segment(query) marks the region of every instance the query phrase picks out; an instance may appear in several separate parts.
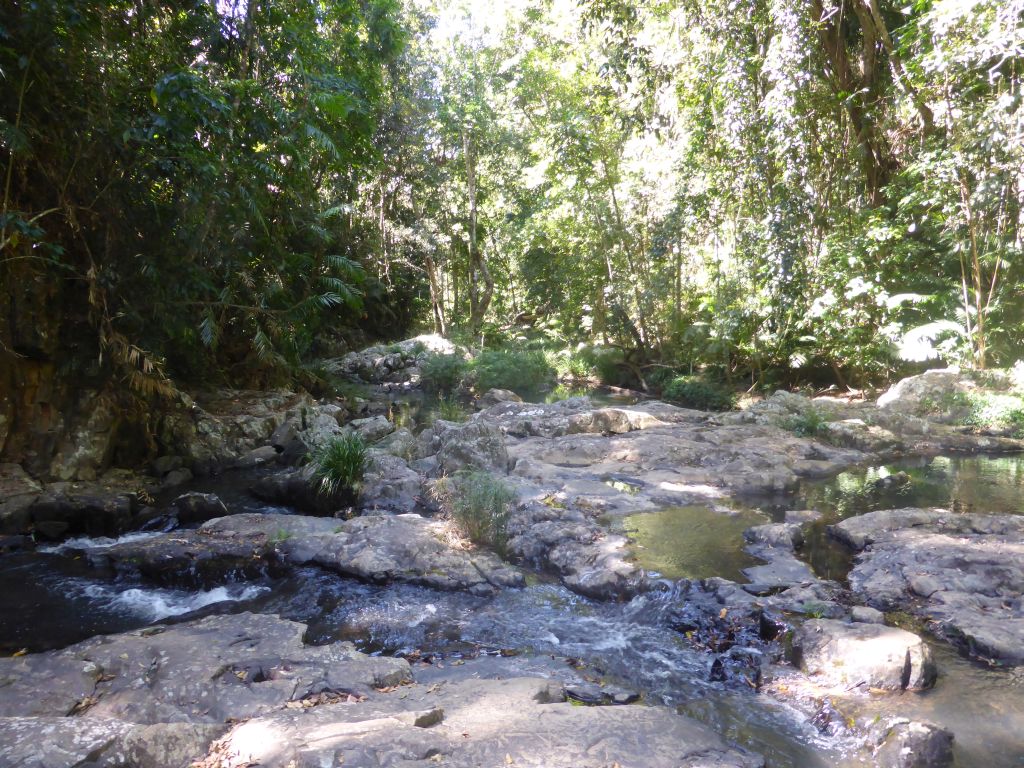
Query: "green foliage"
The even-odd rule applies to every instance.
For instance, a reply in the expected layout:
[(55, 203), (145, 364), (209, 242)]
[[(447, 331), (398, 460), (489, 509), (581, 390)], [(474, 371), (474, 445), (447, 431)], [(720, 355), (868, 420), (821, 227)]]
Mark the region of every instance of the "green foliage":
[(554, 369), (559, 380), (574, 382), (587, 382), (595, 376), (595, 372), (592, 360), (589, 356), (571, 350), (562, 350), (556, 353), (551, 353), (547, 356), (549, 365)]
[(489, 546), (503, 556), (507, 554), (508, 524), (515, 500), (515, 493), (507, 483), (486, 471), (474, 471), (457, 476), (451, 500), (451, 510), (454, 519), (464, 533), (473, 543)]
[(461, 355), (455, 354), (433, 354), (426, 357), (420, 364), (422, 385), (426, 391), (439, 393), (450, 394), (461, 385), (468, 371), (468, 365)]
[(735, 396), (733, 392), (724, 386), (698, 376), (680, 376), (671, 380), (663, 391), (663, 398), (668, 401), (677, 403), (683, 406), (703, 410), (728, 410), (734, 407)]
[(318, 486), (320, 493), (328, 497), (357, 495), (365, 471), (367, 456), (367, 447), (360, 436), (353, 434), (347, 434), (330, 440), (315, 451), (312, 456), (314, 468), (313, 477)]
[(1002, 432), (1016, 438), (1024, 438), (1024, 396), (1012, 392), (968, 391), (955, 390), (944, 394), (937, 399), (923, 398), (919, 404), (920, 411), (925, 415), (940, 415), (951, 419), (960, 424), (982, 430)]
[(475, 378), (475, 387), (480, 393), (495, 388), (508, 389), (521, 394), (533, 392), (551, 385), (555, 377), (555, 371), (544, 352), (537, 350), (500, 349), (502, 350), (483, 350), (472, 362), (472, 368)]
[(820, 437), (828, 434), (827, 426), (828, 420), (822, 410), (810, 405), (806, 410), (799, 414), (793, 416), (784, 422), (783, 426), (798, 436), (805, 437)]
[(437, 410), (437, 417), (442, 420), (454, 422), (464, 422), (467, 418), (467, 412), (465, 408), (455, 397), (449, 396), (439, 400)]

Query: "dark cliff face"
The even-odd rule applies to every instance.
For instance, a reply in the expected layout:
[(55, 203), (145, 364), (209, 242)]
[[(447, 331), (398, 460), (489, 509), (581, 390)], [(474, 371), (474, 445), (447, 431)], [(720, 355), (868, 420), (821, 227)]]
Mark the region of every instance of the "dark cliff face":
[(50, 479), (92, 479), (108, 467), (137, 465), (147, 455), (144, 405), (128, 395), (102, 363), (96, 332), (83, 308), (89, 305), (84, 286), (58, 272), (40, 270), (13, 259), (3, 266), (0, 285), (0, 461), (20, 463), (33, 476)]

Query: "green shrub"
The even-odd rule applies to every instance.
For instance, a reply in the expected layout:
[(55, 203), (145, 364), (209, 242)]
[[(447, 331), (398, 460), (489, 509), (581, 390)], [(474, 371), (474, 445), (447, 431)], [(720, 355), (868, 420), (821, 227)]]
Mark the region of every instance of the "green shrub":
[(431, 392), (450, 393), (456, 389), (462, 382), (467, 372), (467, 363), (459, 354), (434, 354), (426, 357), (420, 364), (421, 374), (421, 379), (424, 389)]
[(521, 394), (537, 390), (553, 383), (555, 372), (544, 353), (539, 350), (484, 350), (473, 361), (472, 366), (475, 376), (475, 388), (481, 393), (493, 388), (513, 390)]
[(452, 516), (463, 532), (473, 543), (492, 547), (495, 551), (505, 556), (508, 538), (507, 526), (515, 498), (514, 492), (507, 483), (485, 471), (473, 471), (457, 477), (451, 500)]
[(356, 497), (364, 474), (367, 455), (367, 450), (362, 438), (357, 435), (349, 434), (332, 439), (315, 451), (312, 457), (314, 468), (313, 477), (319, 488), (321, 494), (329, 497), (340, 496)]
[(828, 421), (824, 414), (818, 409), (812, 406), (804, 412), (792, 417), (784, 423), (784, 427), (798, 436), (807, 437), (821, 436), (827, 432), (826, 426)]
[(607, 386), (628, 387), (634, 385), (633, 376), (624, 363), (624, 356), (620, 349), (600, 349), (598, 350), (588, 350), (580, 355), (585, 359), (589, 358), (600, 383)]
[(725, 387), (697, 376), (678, 376), (670, 381), (664, 389), (663, 394), (663, 399), (688, 407), (703, 410), (728, 410), (734, 406), (734, 393)]
[(567, 381), (586, 381), (593, 378), (595, 372), (591, 361), (585, 355), (567, 350), (562, 351), (548, 355), (548, 363), (556, 372), (559, 380)]

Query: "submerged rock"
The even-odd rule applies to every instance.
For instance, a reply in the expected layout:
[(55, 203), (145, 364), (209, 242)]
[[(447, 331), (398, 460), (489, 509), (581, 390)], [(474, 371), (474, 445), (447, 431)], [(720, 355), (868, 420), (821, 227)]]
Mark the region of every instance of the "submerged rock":
[(877, 748), (874, 753), (876, 764), (881, 768), (946, 768), (954, 764), (953, 741), (955, 736), (948, 730), (932, 724), (911, 721), (905, 718), (891, 718), (875, 726)]
[(830, 687), (839, 687), (848, 691), (859, 687), (892, 690), (917, 690), (932, 687), (937, 675), (929, 648), (920, 637), (900, 629), (877, 624), (849, 623), (826, 619), (806, 621), (793, 635), (793, 652), (797, 665), (817, 682)]

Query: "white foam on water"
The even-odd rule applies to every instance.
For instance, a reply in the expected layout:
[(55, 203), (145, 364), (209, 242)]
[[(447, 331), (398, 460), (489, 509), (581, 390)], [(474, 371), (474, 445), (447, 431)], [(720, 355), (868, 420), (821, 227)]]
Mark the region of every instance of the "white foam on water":
[(268, 586), (247, 585), (243, 587), (217, 587), (209, 590), (194, 592), (166, 589), (152, 589), (132, 588), (121, 590), (114, 586), (103, 584), (95, 584), (85, 587), (84, 592), (88, 597), (102, 601), (152, 621), (158, 620), (191, 612), (212, 604), (230, 601), (242, 601), (250, 599), (268, 591)]
[(120, 544), (146, 540), (163, 534), (158, 532), (138, 532), (126, 534), (116, 538), (108, 537), (80, 537), (72, 538), (56, 544), (46, 545), (37, 547), (38, 552), (58, 554), (75, 550), (102, 550)]

